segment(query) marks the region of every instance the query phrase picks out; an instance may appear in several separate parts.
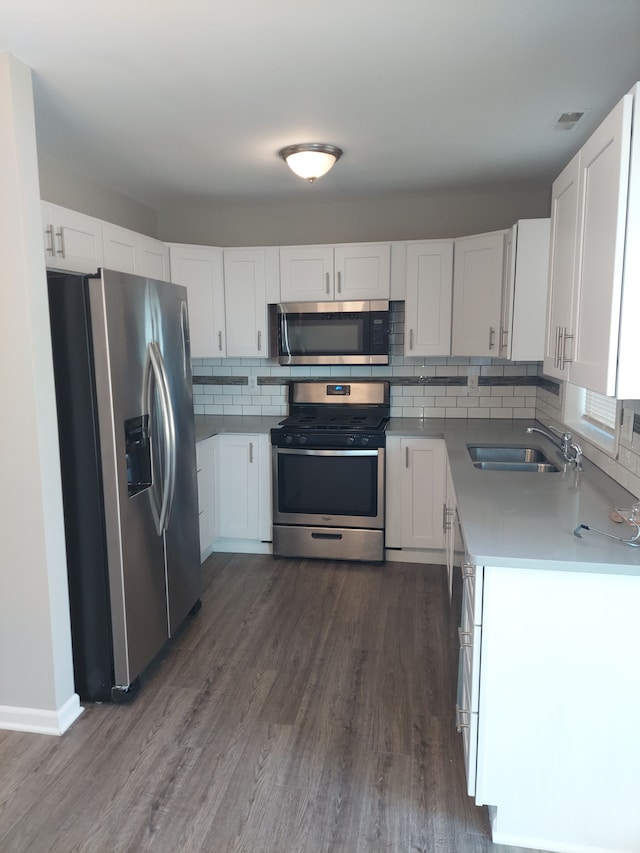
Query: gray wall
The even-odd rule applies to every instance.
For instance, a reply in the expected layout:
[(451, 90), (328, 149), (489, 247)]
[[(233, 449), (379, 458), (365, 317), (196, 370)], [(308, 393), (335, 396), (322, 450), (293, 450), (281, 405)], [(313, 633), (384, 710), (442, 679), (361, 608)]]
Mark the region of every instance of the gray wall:
[(243, 203), (221, 202), (197, 207), (192, 205), (175, 205), (158, 211), (158, 237), (166, 241), (223, 246), (275, 245), (375, 241), (453, 237), (510, 227), (519, 219), (547, 217), (550, 209), (550, 188), (522, 190), (505, 189), (482, 192), (389, 195), (369, 198), (347, 198), (331, 201), (313, 195), (314, 186), (303, 187), (304, 201), (280, 201), (268, 203)]
[(41, 199), (121, 226), (152, 237), (157, 237), (157, 216), (154, 210), (111, 190), (106, 187), (71, 173), (59, 167), (39, 150), (38, 161)]

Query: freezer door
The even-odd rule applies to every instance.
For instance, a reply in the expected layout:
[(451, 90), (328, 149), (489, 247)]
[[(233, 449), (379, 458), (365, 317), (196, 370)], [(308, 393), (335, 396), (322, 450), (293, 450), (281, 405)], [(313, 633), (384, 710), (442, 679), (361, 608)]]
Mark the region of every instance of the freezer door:
[(186, 289), (172, 284), (157, 282), (156, 286), (161, 312), (161, 325), (157, 331), (173, 413), (174, 445), (174, 476), (164, 534), (166, 551), (167, 600), (169, 633), (172, 637), (190, 611), (198, 601), (201, 593), (196, 462), (188, 313)]
[[(164, 645), (168, 636), (168, 624), (163, 536), (158, 531), (153, 501), (158, 499), (158, 484), (164, 478), (165, 450), (160, 446), (162, 407), (159, 385), (154, 384), (150, 393), (144, 379), (149, 375), (149, 351), (163, 325), (158, 319), (160, 308), (155, 282), (126, 274), (102, 270), (101, 277), (88, 279), (103, 484), (115, 679), (116, 686), (127, 688)], [(136, 437), (148, 447), (149, 465), (144, 462), (145, 447), (138, 447)], [(141, 482), (131, 483), (134, 476)], [(150, 395), (151, 411), (147, 408)], [(146, 472), (149, 482), (143, 482)]]

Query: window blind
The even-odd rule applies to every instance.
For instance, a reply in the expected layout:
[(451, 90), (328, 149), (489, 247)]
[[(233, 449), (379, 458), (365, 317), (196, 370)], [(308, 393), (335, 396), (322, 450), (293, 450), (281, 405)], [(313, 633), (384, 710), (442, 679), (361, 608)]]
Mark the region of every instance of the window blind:
[(585, 392), (584, 409), (583, 418), (598, 427), (612, 434), (615, 432), (616, 420), (617, 402), (614, 397), (608, 397), (599, 393), (586, 390)]

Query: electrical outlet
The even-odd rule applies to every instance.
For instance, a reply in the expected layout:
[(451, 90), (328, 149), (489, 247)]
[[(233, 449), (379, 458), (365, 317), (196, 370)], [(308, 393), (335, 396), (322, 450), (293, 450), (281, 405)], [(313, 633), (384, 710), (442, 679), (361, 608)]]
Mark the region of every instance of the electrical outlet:
[(622, 441), (626, 442), (627, 444), (631, 444), (633, 437), (634, 411), (629, 408), (623, 408), (623, 423), (622, 421), (620, 436)]
[(478, 375), (469, 375), (467, 381), (467, 394), (473, 394), (478, 392)]
[(257, 377), (252, 375), (248, 376), (248, 386), (249, 390), (253, 392), (257, 391)]

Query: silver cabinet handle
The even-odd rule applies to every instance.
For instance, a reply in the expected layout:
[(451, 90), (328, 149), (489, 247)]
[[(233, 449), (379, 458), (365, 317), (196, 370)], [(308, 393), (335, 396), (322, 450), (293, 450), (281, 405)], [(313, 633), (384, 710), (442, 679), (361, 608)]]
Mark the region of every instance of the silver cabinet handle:
[(554, 367), (559, 369), (560, 363), (560, 326), (556, 326), (556, 339), (555, 350)]
[(489, 344), (488, 346), (489, 350), (493, 349), (495, 345), (495, 328), (491, 327), (490, 326), (489, 335)]
[(462, 563), (462, 573), (463, 579), (471, 579), (475, 577), (475, 565), (468, 563)]
[(459, 734), (463, 728), (470, 728), (470, 722), (463, 723), (462, 721), (463, 715), (469, 716), (469, 711), (460, 707), (461, 706), (456, 705), (456, 729)]
[(55, 257), (56, 254), (55, 247), (54, 230), (52, 225), (50, 225), (45, 229), (45, 233), (47, 236), (47, 243), (46, 254)]
[(326, 294), (328, 295), (330, 292), (330, 276), (328, 272), (326, 274)]
[(254, 460), (254, 449), (253, 442), (249, 442), (249, 460), (250, 464), (252, 464)]
[(67, 257), (66, 256), (64, 240), (64, 232), (62, 227), (56, 232), (56, 236), (60, 239), (60, 248), (57, 253), (63, 258)]
[(218, 333), (218, 345), (219, 351), (222, 351), (223, 346), (222, 345), (222, 333), (220, 330)]
[(500, 353), (507, 348), (509, 330), (505, 328), (506, 329), (501, 329), (500, 334)]
[(261, 346), (262, 332), (258, 330), (257, 335), (257, 347), (258, 351), (261, 351)]
[(409, 466), (409, 449), (407, 446), (405, 449), (405, 466), (408, 470)]
[(461, 650), (465, 648), (473, 648), (472, 636), (472, 632), (463, 631), (461, 627), (459, 627), (458, 630), (459, 646)]
[(443, 531), (447, 531), (447, 508), (446, 503), (443, 503), (442, 514), (442, 525)]
[(409, 349), (412, 350), (414, 349), (414, 330), (410, 328), (409, 333)]
[(567, 334), (566, 326), (560, 329), (559, 342), (559, 366), (560, 370), (564, 370), (566, 364), (572, 363), (572, 359), (566, 357), (566, 341), (575, 339), (573, 334)]
[(342, 289), (342, 276), (341, 271), (337, 271), (337, 289), (338, 293), (341, 293)]

